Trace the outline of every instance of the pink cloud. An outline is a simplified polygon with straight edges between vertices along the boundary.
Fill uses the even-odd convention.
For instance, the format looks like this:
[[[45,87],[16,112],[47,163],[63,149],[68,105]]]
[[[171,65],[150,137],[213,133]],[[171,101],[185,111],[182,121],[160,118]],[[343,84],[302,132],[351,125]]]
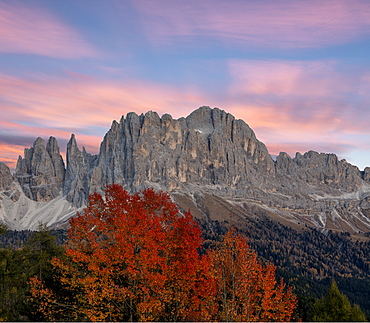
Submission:
[[[155,44],[160,45],[174,43],[177,36],[190,37],[202,36],[213,37],[224,43],[246,46],[267,47],[286,49],[294,48],[323,47],[334,45],[370,36],[370,2],[361,0],[348,1],[344,0],[330,0],[326,1],[316,0],[308,1],[286,0],[277,2],[272,0],[260,1],[200,1],[192,0],[180,3],[167,0],[159,3],[148,0],[142,1],[132,1],[142,15],[142,21],[149,38]]]
[[[119,120],[121,116],[133,111],[139,114],[152,110],[160,114],[169,113],[176,118],[186,115],[199,106],[199,102],[207,103],[194,91],[181,91],[169,86],[131,80],[127,82],[119,81],[100,80],[76,74],[70,74],[68,78],[62,79],[43,78],[39,79],[24,79],[0,74],[0,92],[3,93],[2,98],[1,110],[3,117],[0,121],[0,128],[8,137],[17,136],[35,138],[41,136],[46,141],[50,135],[57,138],[59,142],[69,140],[71,133],[75,133],[79,147],[85,146],[88,152],[94,154],[98,153],[99,145],[114,119]],[[18,157],[18,150],[14,150],[13,157],[15,161]],[[66,147],[59,144],[60,148],[64,152]],[[4,158],[2,152],[0,158]]]
[[[368,133],[368,126],[364,121],[370,117],[370,111],[364,108],[370,104],[370,95],[362,90],[370,85],[370,78],[365,84],[366,73],[358,73],[350,76],[337,70],[335,62],[329,61],[307,62],[275,61],[232,60],[229,65],[230,74],[232,79],[228,92],[233,99],[233,110],[235,114],[251,123],[255,127],[266,127],[277,130],[282,127],[289,132],[310,132],[314,131],[321,135],[338,131],[342,133]],[[351,99],[356,95],[362,99],[361,105]],[[357,78],[361,80],[361,87],[358,86]]]
[[[79,58],[83,57],[96,56],[97,52],[83,38],[76,30],[60,21],[60,20],[49,12],[42,8],[38,8],[30,7],[28,2],[21,1],[8,3],[0,2],[0,52],[5,53],[11,53],[34,54],[59,58]]]
[[[114,119],[119,120],[121,116],[133,111],[140,114],[150,110],[156,111],[161,115],[168,112],[175,118],[186,116],[195,109],[203,105],[216,106],[247,122],[256,133],[258,138],[266,144],[272,154],[285,151],[292,155],[297,151],[303,152],[311,149],[330,152],[340,152],[355,146],[362,149],[364,137],[368,132],[369,110],[360,110],[352,101],[345,102],[347,92],[360,96],[365,106],[369,106],[370,102],[369,94],[364,93],[365,83],[357,90],[357,83],[335,70],[335,62],[288,62],[280,61],[270,62],[237,60],[229,63],[232,84],[216,97],[194,88],[179,89],[169,85],[133,80],[118,80],[97,79],[83,75],[72,73],[64,78],[43,77],[39,79],[24,79],[0,74],[1,111],[2,117],[0,121],[0,143],[15,149],[1,151],[0,160],[14,160],[18,158],[20,142],[17,138],[32,138],[31,142],[24,147],[29,147],[37,136],[41,136],[46,141],[50,135],[56,137],[63,153],[71,134],[75,132],[79,147],[85,146],[88,152],[96,154],[102,139]],[[370,76],[363,74],[353,77],[367,83],[370,87]],[[363,136],[352,144],[346,135],[359,134]],[[337,97],[338,89],[341,94]]]
[[[229,65],[230,75],[232,80],[226,93],[229,100],[228,111],[238,118],[245,120],[254,131],[259,139],[266,144],[271,154],[277,155],[280,151],[284,151],[294,156],[297,151],[303,153],[308,150],[316,150],[322,152],[332,152],[350,161],[355,161],[363,167],[370,164],[366,161],[365,152],[368,148],[369,134],[368,121],[370,117],[370,93],[365,90],[370,88],[370,77],[367,71],[353,71],[351,75],[340,71],[335,61],[319,61],[313,62],[285,61],[232,60]],[[365,159],[361,161],[362,154]]]
[[[145,112],[152,109],[161,114],[173,111],[175,115],[179,115],[179,108],[191,111],[194,104],[202,100],[200,96],[195,93],[187,93],[169,86],[133,80],[127,81],[112,81],[81,77],[75,75],[65,79],[50,79],[44,78],[37,80],[28,80],[0,74],[0,91],[4,93],[2,109],[7,112],[8,118],[19,119],[65,129],[83,128],[87,125],[106,126],[110,124],[112,120],[130,111]]]
[[[24,147],[17,145],[8,145],[0,142],[0,152],[1,150],[0,162],[2,162],[6,164],[11,170],[15,169],[17,159],[19,155],[23,155],[24,149],[26,147]]]
[[[314,94],[317,97],[327,96],[328,90],[332,92],[334,87],[340,92],[347,91],[349,88],[347,84],[334,77],[328,77],[322,78],[323,75],[327,76],[335,72],[335,62],[331,61],[311,61],[307,62],[297,61],[281,61],[235,60],[231,60],[229,66],[231,75],[234,77],[233,90],[237,92],[246,91],[251,92],[257,95],[270,95],[272,94],[280,96],[294,95],[298,96]]]

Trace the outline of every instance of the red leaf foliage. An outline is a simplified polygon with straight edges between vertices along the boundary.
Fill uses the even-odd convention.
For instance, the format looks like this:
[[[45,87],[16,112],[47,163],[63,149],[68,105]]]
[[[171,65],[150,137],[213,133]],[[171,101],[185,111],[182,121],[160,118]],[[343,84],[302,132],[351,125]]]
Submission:
[[[286,292],[283,283],[277,284],[275,278],[275,268],[272,264],[265,267],[258,261],[255,252],[250,249],[245,240],[233,230],[228,233],[218,247],[207,254],[202,248],[201,229],[190,213],[181,214],[167,193],[147,189],[136,194],[130,194],[119,185],[114,184],[107,187],[104,195],[94,194],[90,196],[88,207],[71,219],[65,256],[61,258],[54,258],[52,262],[55,272],[53,285],[45,286],[44,282],[35,278],[30,282],[32,299],[41,314],[48,320],[134,321],[203,321],[207,320],[268,321],[274,320],[283,321],[290,320],[296,301],[290,289]]]

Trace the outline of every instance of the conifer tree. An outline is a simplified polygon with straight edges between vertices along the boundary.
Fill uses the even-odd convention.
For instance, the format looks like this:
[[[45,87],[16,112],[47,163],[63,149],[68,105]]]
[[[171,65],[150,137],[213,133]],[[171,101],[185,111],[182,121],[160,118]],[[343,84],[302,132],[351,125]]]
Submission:
[[[340,292],[335,281],[333,280],[326,296],[317,301],[314,305],[314,311],[313,320],[320,322],[355,322],[366,321],[365,315],[362,311],[358,305],[351,306],[350,302],[346,296]]]
[[[36,276],[48,282],[52,273],[51,259],[55,256],[61,256],[63,252],[63,248],[56,245],[55,237],[50,232],[45,225],[39,225],[39,231],[35,231],[23,248],[14,249],[8,248],[0,248],[0,320],[11,321],[25,321],[34,320],[38,321],[39,317],[31,315],[31,305],[28,298],[29,286],[27,283],[31,277]]]
[[[6,225],[1,223],[0,224],[0,235],[2,235],[6,233],[8,229]]]

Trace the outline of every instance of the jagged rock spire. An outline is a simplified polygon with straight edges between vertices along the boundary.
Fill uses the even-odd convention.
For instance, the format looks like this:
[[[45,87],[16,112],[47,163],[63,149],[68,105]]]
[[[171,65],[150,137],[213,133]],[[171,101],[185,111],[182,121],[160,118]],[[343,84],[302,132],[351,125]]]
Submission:
[[[49,201],[60,194],[63,186],[64,176],[64,163],[62,157],[59,152],[59,148],[56,140],[54,137],[50,137],[47,144],[47,149],[44,145],[44,140],[39,136],[34,143],[32,148],[24,150],[24,159],[20,155],[16,166],[15,177],[21,185],[24,192],[28,197],[36,201]]]
[[[10,186],[13,181],[13,177],[8,166],[2,162],[0,162],[0,191],[4,190]]]

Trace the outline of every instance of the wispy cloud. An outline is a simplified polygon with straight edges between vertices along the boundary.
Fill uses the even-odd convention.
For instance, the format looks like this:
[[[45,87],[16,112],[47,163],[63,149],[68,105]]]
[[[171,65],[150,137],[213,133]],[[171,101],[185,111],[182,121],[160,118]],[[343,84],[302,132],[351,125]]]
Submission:
[[[29,147],[38,135],[46,140],[50,136],[57,137],[61,150],[65,152],[65,143],[69,140],[71,133],[75,133],[80,147],[84,145],[89,153],[97,153],[101,140],[114,119],[119,120],[121,116],[133,111],[140,114],[150,110],[156,111],[160,114],[169,113],[175,118],[185,116],[198,107],[204,105],[217,106],[246,121],[256,133],[259,139],[265,143],[274,155],[283,150],[294,156],[296,151],[304,152],[310,149],[329,152],[340,153],[364,147],[363,139],[351,142],[344,136],[368,133],[370,94],[364,90],[370,87],[370,77],[364,71],[350,76],[337,70],[335,61],[300,62],[278,61],[230,60],[229,65],[231,84],[215,98],[213,93],[207,93],[206,89],[195,88],[181,89],[174,86],[147,81],[131,80],[108,80],[70,72],[62,78],[44,77],[29,79],[0,74],[1,109],[3,117],[0,121],[0,143],[9,147],[0,157],[11,161],[11,153],[16,161],[20,146],[25,144]]]
[[[0,142],[0,152],[1,150],[0,162],[2,162],[6,164],[11,170],[14,170],[16,165],[17,158],[19,155],[23,155],[24,147],[16,145],[11,145]]]
[[[4,75],[0,75],[1,108],[3,117],[0,121],[0,141],[4,145],[8,145],[8,156],[14,151],[14,159],[18,158],[18,150],[11,148],[27,142],[26,138],[32,138],[32,142],[36,137],[40,136],[46,140],[50,136],[56,137],[59,142],[66,142],[72,133],[75,133],[79,146],[85,146],[88,152],[97,153],[100,142],[114,119],[119,120],[121,116],[133,111],[139,114],[144,113],[149,110],[157,111],[160,115],[164,113],[170,113],[176,118],[189,114],[203,99],[195,93],[186,93],[169,86],[131,80],[126,82],[97,79],[76,74],[71,74],[64,79],[58,78],[25,79]],[[60,146],[61,150],[65,152],[65,146]]]
[[[370,78],[365,85],[366,72],[360,72],[350,75],[339,72],[333,61],[304,62],[278,61],[232,60],[229,65],[231,76],[233,80],[228,91],[236,102],[236,109],[240,112],[244,111],[245,117],[257,126],[275,128],[283,124],[286,129],[291,131],[295,129],[299,132],[314,130],[324,133],[339,131],[344,132],[368,132],[368,127],[363,121],[365,116],[370,118],[370,112],[367,108],[370,104],[370,93],[365,93],[362,89],[370,86]]]
[[[97,51],[84,39],[82,35],[70,26],[67,25],[50,12],[43,8],[39,7],[31,7],[31,2],[23,1],[14,1],[6,2],[2,1],[0,4],[0,53],[9,53],[34,54],[58,58],[63,58],[70,59],[95,56],[98,55]]]
[[[358,71],[349,75],[339,70],[334,61],[318,61],[314,62],[294,61],[278,61],[232,60],[229,65],[232,80],[228,92],[233,102],[230,110],[237,117],[247,121],[256,132],[260,140],[265,142],[271,153],[277,155],[281,150],[293,155],[298,151],[302,153],[308,150],[317,150],[323,152],[332,152],[343,155],[355,149],[360,150],[365,148],[366,144],[370,114],[370,93],[363,90],[370,87],[370,79],[367,71]],[[352,141],[348,138],[359,135],[363,135]]]
[[[159,3],[148,0],[132,2],[142,15],[142,22],[150,41],[157,45],[169,44],[187,41],[191,39],[211,39],[229,46],[233,44],[237,45],[279,49],[308,48],[325,47],[355,40],[370,36],[370,5],[369,1],[356,0],[352,1],[340,0],[329,0],[325,1],[317,0],[285,0],[277,2],[273,0],[259,1],[233,1],[209,0],[201,1],[191,0],[179,3],[168,0]]]
[[[135,80],[123,81],[98,79],[77,74],[73,74],[63,79],[59,78],[22,79],[6,75],[0,75],[0,89],[3,94],[2,99],[3,110],[14,120],[21,120],[33,123],[66,129],[83,128],[92,124],[96,126],[105,126],[114,119],[129,111],[144,112],[151,109],[155,110],[159,113],[165,113],[174,109],[175,114],[179,114],[177,109],[184,108],[190,112],[194,103],[201,101],[201,97],[195,93],[187,93],[173,87],[154,83]]]

